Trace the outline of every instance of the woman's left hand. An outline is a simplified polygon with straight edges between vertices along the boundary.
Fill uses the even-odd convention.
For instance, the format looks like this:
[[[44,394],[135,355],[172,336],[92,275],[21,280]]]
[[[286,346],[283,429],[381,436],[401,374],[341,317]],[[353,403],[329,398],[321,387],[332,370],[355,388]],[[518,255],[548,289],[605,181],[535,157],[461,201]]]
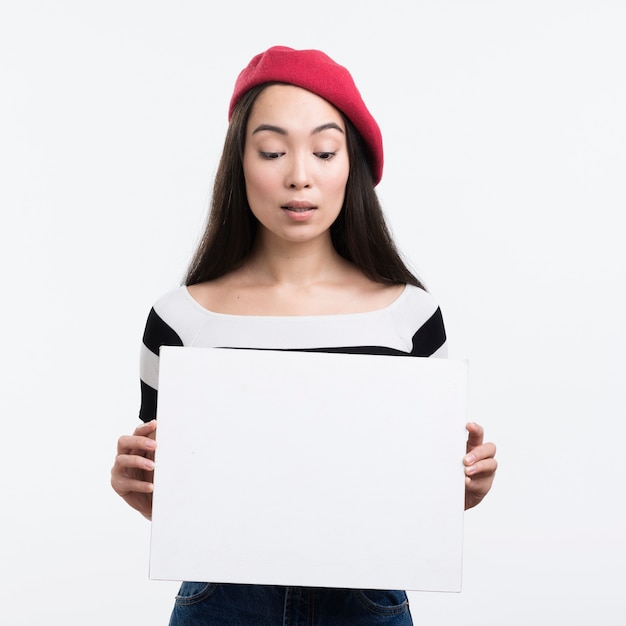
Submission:
[[[463,460],[465,468],[465,510],[469,509],[479,504],[491,488],[497,467],[497,462],[495,458],[496,446],[492,443],[483,443],[484,429],[478,424],[471,422],[467,424],[468,436],[466,451],[466,455]]]

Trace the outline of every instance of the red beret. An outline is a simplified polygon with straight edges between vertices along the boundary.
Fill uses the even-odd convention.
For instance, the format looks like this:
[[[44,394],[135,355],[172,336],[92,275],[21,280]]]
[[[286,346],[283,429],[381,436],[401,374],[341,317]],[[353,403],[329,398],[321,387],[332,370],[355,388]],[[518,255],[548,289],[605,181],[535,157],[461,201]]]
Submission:
[[[351,75],[346,68],[338,64],[323,52],[316,50],[297,50],[282,46],[274,46],[252,58],[247,67],[242,70],[237,79],[228,112],[229,120],[236,104],[244,94],[253,87],[268,82],[283,82],[304,88],[324,98],[347,116],[362,136],[368,149],[368,155],[375,183],[379,183],[382,177],[383,165],[383,150],[381,130],[364,103]]]

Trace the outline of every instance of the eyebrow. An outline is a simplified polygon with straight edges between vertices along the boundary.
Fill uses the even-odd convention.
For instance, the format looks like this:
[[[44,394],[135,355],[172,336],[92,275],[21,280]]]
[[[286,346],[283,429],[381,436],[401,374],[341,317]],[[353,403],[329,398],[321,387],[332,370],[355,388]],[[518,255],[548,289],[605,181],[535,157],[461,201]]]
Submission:
[[[268,131],[276,133],[282,135],[288,135],[287,130],[281,127],[269,124],[261,124],[252,131],[252,135],[263,131]],[[333,129],[337,130],[343,134],[344,132],[339,125],[333,122],[329,122],[316,127],[312,130],[311,135],[319,133],[329,129]]]

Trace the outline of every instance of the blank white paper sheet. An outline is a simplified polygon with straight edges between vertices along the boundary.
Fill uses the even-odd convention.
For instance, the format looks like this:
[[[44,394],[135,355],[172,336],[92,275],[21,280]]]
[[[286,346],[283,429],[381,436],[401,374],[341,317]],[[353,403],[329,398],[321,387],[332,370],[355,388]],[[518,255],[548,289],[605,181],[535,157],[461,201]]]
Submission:
[[[375,589],[396,589],[457,592],[461,590],[464,501],[463,457],[466,443],[467,362],[459,360],[426,358],[215,348],[161,347],[156,464],[150,554],[150,579]]]

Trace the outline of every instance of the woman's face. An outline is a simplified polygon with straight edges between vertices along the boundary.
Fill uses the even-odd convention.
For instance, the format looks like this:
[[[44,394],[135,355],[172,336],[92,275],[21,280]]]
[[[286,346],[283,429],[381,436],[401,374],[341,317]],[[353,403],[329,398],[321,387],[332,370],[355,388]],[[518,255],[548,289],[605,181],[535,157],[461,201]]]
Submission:
[[[260,224],[260,234],[268,241],[276,239],[297,243],[331,236],[328,230],[341,211],[349,172],[349,164],[345,125],[338,110],[322,98],[304,89],[289,85],[272,85],[263,90],[255,101],[247,124],[243,163],[247,197],[250,208]]]

